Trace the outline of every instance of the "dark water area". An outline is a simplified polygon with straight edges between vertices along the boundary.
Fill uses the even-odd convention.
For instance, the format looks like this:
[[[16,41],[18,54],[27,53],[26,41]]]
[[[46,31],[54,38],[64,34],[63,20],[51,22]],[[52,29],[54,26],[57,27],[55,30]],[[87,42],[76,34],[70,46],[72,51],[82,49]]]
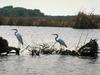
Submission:
[[[86,58],[73,56],[63,55],[47,55],[33,56],[33,57],[29,55],[28,51],[27,50],[24,52],[20,54],[22,55],[18,56],[13,54],[12,55],[10,54],[7,56],[0,56],[0,75],[100,75],[100,56],[98,53],[98,58],[95,59],[91,58]],[[15,26],[9,27],[11,26],[1,26],[0,29],[0,36],[8,40],[10,46],[13,46],[18,47],[18,42],[14,34],[14,31],[10,30],[15,28],[19,29],[18,30],[21,34],[23,38],[25,45],[37,46],[37,44],[46,43],[48,43],[52,45],[55,41],[55,36],[53,36],[50,34],[57,33],[58,33],[60,37],[60,38],[64,39],[65,43],[68,45],[68,49],[75,49],[79,40],[81,34],[83,33],[79,46],[83,45],[87,34],[88,34],[86,41],[87,43],[91,38],[95,38],[98,39],[98,45],[100,45],[100,40],[99,42],[100,34],[100,29],[92,29],[84,30],[68,28],[56,27],[26,27],[18,26],[20,27]],[[55,48],[56,47],[60,48],[59,47],[59,44],[56,44]]]
[[[40,57],[36,56],[33,57],[29,56],[20,56],[10,55],[8,56],[4,56],[0,57],[0,75],[99,75],[100,73],[100,58],[98,57],[97,59],[87,58],[75,57],[71,56],[55,55],[41,55]]]

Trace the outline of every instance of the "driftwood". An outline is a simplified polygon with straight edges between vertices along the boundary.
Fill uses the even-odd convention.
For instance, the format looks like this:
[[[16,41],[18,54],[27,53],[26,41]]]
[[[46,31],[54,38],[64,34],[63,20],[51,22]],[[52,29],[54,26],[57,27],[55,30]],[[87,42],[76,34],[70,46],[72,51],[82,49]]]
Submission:
[[[11,47],[8,45],[8,41],[7,40],[2,38],[1,36],[0,39],[0,55],[2,55],[2,53],[6,53],[6,55],[10,53],[10,51],[15,50],[16,54],[16,55],[20,55],[19,54],[20,49],[15,47]]]
[[[69,50],[65,49],[67,50],[62,50],[56,51],[56,54],[65,55],[79,56],[86,56],[93,57],[97,57],[98,52],[99,48],[98,50],[98,44],[96,39],[91,39],[91,40],[80,48],[79,47],[78,51],[72,50],[73,51]]]
[[[97,56],[98,50],[98,44],[95,38],[94,41],[92,38],[91,40],[79,49],[78,52],[80,56],[93,56],[91,57]]]
[[[93,57],[97,56],[98,52],[98,44],[96,40],[97,39],[91,39],[91,40],[80,48],[79,49],[78,51],[72,50],[73,51],[69,50],[66,50],[68,49],[64,50],[60,49],[61,50],[55,50],[57,51],[53,50],[47,48],[47,49],[44,48],[39,51],[33,49],[31,52],[32,57],[34,55],[38,55],[38,57],[40,53],[45,54],[55,54],[66,55],[79,56],[88,56]],[[16,55],[20,55],[20,49],[15,47],[12,47],[8,45],[8,41],[7,40],[2,38],[1,36],[0,39],[0,55],[3,55],[1,54],[6,53],[6,56],[8,54],[13,50],[15,50]]]

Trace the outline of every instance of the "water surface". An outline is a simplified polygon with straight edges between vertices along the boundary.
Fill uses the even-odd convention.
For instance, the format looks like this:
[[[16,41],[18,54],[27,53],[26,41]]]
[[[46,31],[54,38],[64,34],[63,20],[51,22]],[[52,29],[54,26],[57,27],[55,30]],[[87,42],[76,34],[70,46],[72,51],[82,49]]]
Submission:
[[[24,51],[20,56],[12,55],[4,56],[0,56],[0,75],[100,75],[100,59],[99,55],[97,59],[87,58],[75,57],[71,56],[55,55],[40,55],[39,57],[37,56],[31,57],[27,52],[25,55]],[[100,29],[96,29],[84,30],[68,28],[56,27],[23,27],[11,26],[13,27],[7,26],[1,26],[0,29],[0,36],[8,40],[10,46],[14,46],[16,47],[18,46],[18,42],[14,34],[14,31],[10,30],[15,28],[19,29],[18,30],[21,34],[23,38],[25,45],[34,45],[34,42],[38,44],[43,43],[50,43],[52,45],[55,41],[55,36],[53,36],[50,34],[57,33],[58,33],[60,37],[61,38],[65,41],[68,46],[68,49],[75,49],[79,40],[81,33],[82,35],[82,36],[81,40],[80,45],[84,44],[85,39],[88,33],[88,36],[85,42],[87,42],[92,38],[96,38],[98,39],[98,43],[100,46],[99,36],[100,38]],[[58,48],[59,45],[60,44],[56,44]]]

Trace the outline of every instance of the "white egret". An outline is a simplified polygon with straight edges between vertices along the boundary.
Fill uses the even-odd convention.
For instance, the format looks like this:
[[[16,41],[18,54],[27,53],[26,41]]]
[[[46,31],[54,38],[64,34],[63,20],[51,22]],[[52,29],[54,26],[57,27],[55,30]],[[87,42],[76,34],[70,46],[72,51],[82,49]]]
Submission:
[[[18,44],[19,43],[23,45],[23,40],[21,34],[20,36],[20,32],[19,34],[17,29],[13,29],[11,30],[15,30],[15,36],[16,36],[18,40]]]
[[[51,35],[56,35],[55,39],[56,41],[57,42],[61,45],[67,48],[67,46],[63,40],[62,39],[58,39],[58,34],[53,34]]]

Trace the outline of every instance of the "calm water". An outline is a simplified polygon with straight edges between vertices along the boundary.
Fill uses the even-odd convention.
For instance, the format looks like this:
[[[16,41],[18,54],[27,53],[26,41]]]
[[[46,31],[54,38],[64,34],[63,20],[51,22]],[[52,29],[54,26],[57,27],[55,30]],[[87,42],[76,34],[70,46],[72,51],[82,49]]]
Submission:
[[[13,55],[5,56],[1,56],[0,59],[0,75],[100,75],[100,59],[99,55],[97,59],[87,58],[74,57],[70,56],[52,55],[43,55],[31,57],[27,52],[28,51],[24,51],[20,56]],[[58,33],[60,37],[60,38],[64,39],[64,40],[68,46],[68,49],[75,49],[79,40],[81,33],[82,35],[81,41],[80,43],[80,47],[83,43],[84,44],[85,39],[88,33],[88,36],[86,40],[86,42],[90,40],[92,38],[96,38],[98,39],[98,43],[100,46],[100,40],[99,42],[100,34],[100,29],[81,30],[77,29],[66,28],[48,27],[21,27],[11,26],[13,27],[7,26],[1,26],[0,29],[0,36],[8,40],[10,46],[13,46],[18,47],[18,43],[13,31],[10,29],[16,28],[18,29],[22,36],[24,41],[25,45],[34,45],[44,43],[49,43],[51,45],[55,42],[54,38],[56,37],[51,35],[51,34],[56,33]],[[56,44],[57,48],[59,45],[60,44]]]

